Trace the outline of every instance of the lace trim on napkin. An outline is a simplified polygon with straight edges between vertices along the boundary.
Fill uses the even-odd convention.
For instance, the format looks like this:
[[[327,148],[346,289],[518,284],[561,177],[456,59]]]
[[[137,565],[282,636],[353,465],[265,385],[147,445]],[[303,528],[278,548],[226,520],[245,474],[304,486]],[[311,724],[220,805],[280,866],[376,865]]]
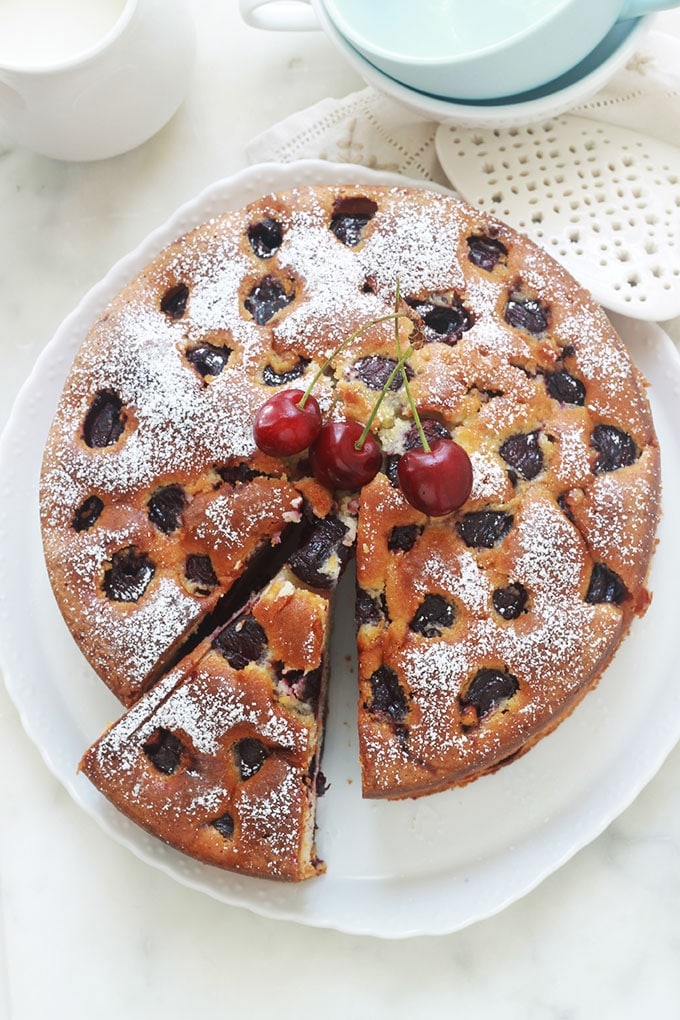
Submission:
[[[294,114],[256,138],[247,147],[246,151],[251,162],[274,161],[287,163],[298,159],[311,158],[353,164],[446,184],[447,180],[438,162],[435,150],[436,124],[411,112],[401,105],[369,87],[340,99],[324,99],[308,109]]]
[[[372,168],[400,173],[418,179],[428,179],[444,185],[448,183],[436,156],[434,140],[438,123],[422,117],[370,87],[338,99],[326,99],[289,117],[253,140],[245,150],[251,162],[271,161],[288,162],[305,158],[320,158],[328,161],[360,164]],[[640,131],[661,141],[676,145],[680,134],[680,40],[664,33],[652,31],[627,65],[592,99],[574,108],[573,113]]]

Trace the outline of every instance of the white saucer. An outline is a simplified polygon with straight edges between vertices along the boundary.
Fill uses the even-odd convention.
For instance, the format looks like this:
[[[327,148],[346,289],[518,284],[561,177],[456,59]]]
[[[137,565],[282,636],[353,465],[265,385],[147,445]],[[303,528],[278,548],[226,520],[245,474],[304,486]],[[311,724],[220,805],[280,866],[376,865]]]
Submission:
[[[322,0],[314,0],[314,10],[324,31],[360,76],[372,87],[415,111],[439,122],[474,127],[507,127],[539,121],[560,115],[599,91],[630,58],[637,49],[653,22],[653,15],[616,24],[602,42],[582,61],[568,72],[548,84],[529,92],[495,101],[455,101],[420,92],[398,82],[378,69],[356,51],[335,26],[327,14]]]
[[[598,686],[554,733],[513,764],[462,788],[411,801],[362,800],[356,739],[356,665],[347,654],[354,641],[352,578],[348,572],[334,625],[331,700],[323,770],[332,785],[319,803],[319,850],[328,864],[327,874],[304,884],[267,882],[200,864],[156,840],[117,811],[76,768],[82,752],[120,712],[120,706],[82,657],[61,616],[49,584],[42,550],[37,492],[44,443],[71,361],[87,329],[108,302],[163,246],[201,222],[274,191],[310,184],[346,182],[411,186],[427,185],[360,167],[312,160],[285,164],[260,164],[215,184],[180,209],[109,272],[62,325],[37,362],[16,403],[0,446],[0,665],[27,732],[62,785],[104,830],[144,861],[192,889],[268,917],[386,938],[450,933],[492,915],[531,890],[601,832],[649,782],[680,737],[680,685],[673,683],[680,642],[676,620],[676,594],[680,557],[672,510],[680,501],[680,439],[677,428],[680,363],[675,347],[657,325],[618,317],[614,322],[646,379],[662,452],[666,514],[662,519],[650,582],[654,597],[645,617],[637,621]]]

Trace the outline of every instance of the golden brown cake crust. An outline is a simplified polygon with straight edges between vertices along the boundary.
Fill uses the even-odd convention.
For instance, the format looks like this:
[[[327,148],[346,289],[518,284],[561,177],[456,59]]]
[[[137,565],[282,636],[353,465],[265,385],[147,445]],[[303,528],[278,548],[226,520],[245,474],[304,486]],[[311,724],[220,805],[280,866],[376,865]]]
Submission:
[[[338,519],[337,497],[310,478],[304,456],[280,462],[255,450],[253,416],[271,393],[293,386],[304,388],[328,355],[355,330],[394,311],[397,280],[401,295],[400,344],[415,347],[409,362],[413,395],[431,437],[452,436],[470,455],[474,479],[471,496],[458,513],[430,519],[409,506],[395,482],[398,459],[417,440],[403,386],[390,390],[373,425],[384,451],[383,472],[344,505],[345,519],[358,511],[357,542],[360,752],[365,796],[397,797],[432,792],[482,775],[522,752],[559,722],[594,684],[649,596],[645,586],[659,512],[659,453],[644,385],[605,314],[564,270],[527,239],[477,210],[425,190],[347,186],[293,189],[212,220],[166,249],[112,302],[85,339],[66,383],[45,452],[41,482],[41,516],[47,565],[58,602],[75,638],[106,684],[129,706],[154,685],[179,647],[259,555],[274,552],[287,528],[307,519]],[[396,352],[393,321],[374,324],[344,348],[314,390],[325,417],[366,420]],[[323,646],[323,629],[305,631],[302,595],[275,608],[270,590],[255,612],[281,657],[299,666]],[[255,666],[236,678],[247,685]]]
[[[90,780],[128,817],[173,847],[205,863],[252,875],[286,881],[300,881],[325,870],[314,845],[314,806],[323,727],[324,646],[317,647],[304,675],[294,664],[277,658],[278,650],[268,629],[263,627],[263,654],[254,662],[235,660],[233,635],[239,628],[239,619],[220,629],[151,689],[85,753],[80,767]],[[261,602],[277,598],[285,587],[289,608],[297,607],[296,618],[314,632],[328,633],[328,595],[306,591],[286,570],[281,572],[241,617],[261,619]],[[221,636],[228,628],[233,640],[225,641]]]

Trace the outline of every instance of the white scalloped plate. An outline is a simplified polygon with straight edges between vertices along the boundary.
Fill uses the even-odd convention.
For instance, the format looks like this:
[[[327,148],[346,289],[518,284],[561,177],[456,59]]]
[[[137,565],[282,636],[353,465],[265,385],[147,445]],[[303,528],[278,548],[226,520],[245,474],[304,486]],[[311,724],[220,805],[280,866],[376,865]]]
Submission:
[[[404,183],[403,178],[308,160],[286,166],[262,165],[213,186],[182,208],[90,292],[49,343],[18,399],[0,444],[0,648],[7,685],[27,730],[49,767],[75,799],[118,842],[179,881],[228,904],[246,907],[262,915],[351,932],[390,937],[451,932],[494,913],[529,891],[605,828],[652,778],[680,736],[680,685],[671,683],[676,671],[677,629],[672,610],[680,568],[680,549],[665,519],[652,572],[653,604],[644,619],[638,622],[599,686],[561,727],[518,762],[467,787],[415,801],[373,802],[361,800],[355,741],[355,669],[346,654],[353,644],[351,593],[345,586],[338,616],[334,649],[334,677],[324,769],[332,785],[319,807],[319,850],[328,863],[327,875],[295,887],[247,878],[203,866],[153,839],[118,813],[75,769],[83,750],[121,710],[81,656],[62,621],[50,588],[42,556],[37,505],[37,488],[43,444],[73,355],[89,324],[123,283],[172,238],[223,209],[238,206],[266,192],[299,184],[343,182]],[[658,327],[619,318],[616,322],[651,385],[650,394],[663,451],[666,504],[680,506],[680,449],[674,427],[680,390],[680,360],[671,342]]]

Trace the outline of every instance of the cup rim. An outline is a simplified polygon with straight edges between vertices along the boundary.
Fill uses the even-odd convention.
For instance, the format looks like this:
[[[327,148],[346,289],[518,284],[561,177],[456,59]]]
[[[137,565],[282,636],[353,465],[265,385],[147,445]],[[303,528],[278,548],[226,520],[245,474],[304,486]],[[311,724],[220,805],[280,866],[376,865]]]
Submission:
[[[483,59],[491,58],[519,43],[537,31],[542,31],[569,6],[576,0],[556,0],[556,5],[533,23],[504,40],[455,56],[418,57],[405,54],[374,43],[358,32],[346,19],[338,8],[337,0],[316,0],[324,8],[327,16],[352,46],[370,60],[374,58],[398,63],[404,66],[433,68],[442,67],[463,67],[467,64]]]
[[[28,74],[36,76],[48,76],[53,73],[66,71],[87,64],[110,46],[122,33],[130,21],[134,12],[140,0],[125,0],[123,8],[114,22],[106,32],[94,43],[71,56],[47,63],[43,62],[27,62],[17,63],[0,59],[0,71],[18,74]]]
[[[458,100],[425,93],[402,84],[371,63],[344,38],[326,13],[319,0],[313,0],[322,25],[333,42],[367,83],[390,98],[403,103],[421,116],[469,127],[500,127],[541,120],[560,115],[600,89],[633,52],[654,21],[650,15],[631,20],[631,27],[619,44],[582,78],[563,87],[535,97],[517,96],[499,103]]]

